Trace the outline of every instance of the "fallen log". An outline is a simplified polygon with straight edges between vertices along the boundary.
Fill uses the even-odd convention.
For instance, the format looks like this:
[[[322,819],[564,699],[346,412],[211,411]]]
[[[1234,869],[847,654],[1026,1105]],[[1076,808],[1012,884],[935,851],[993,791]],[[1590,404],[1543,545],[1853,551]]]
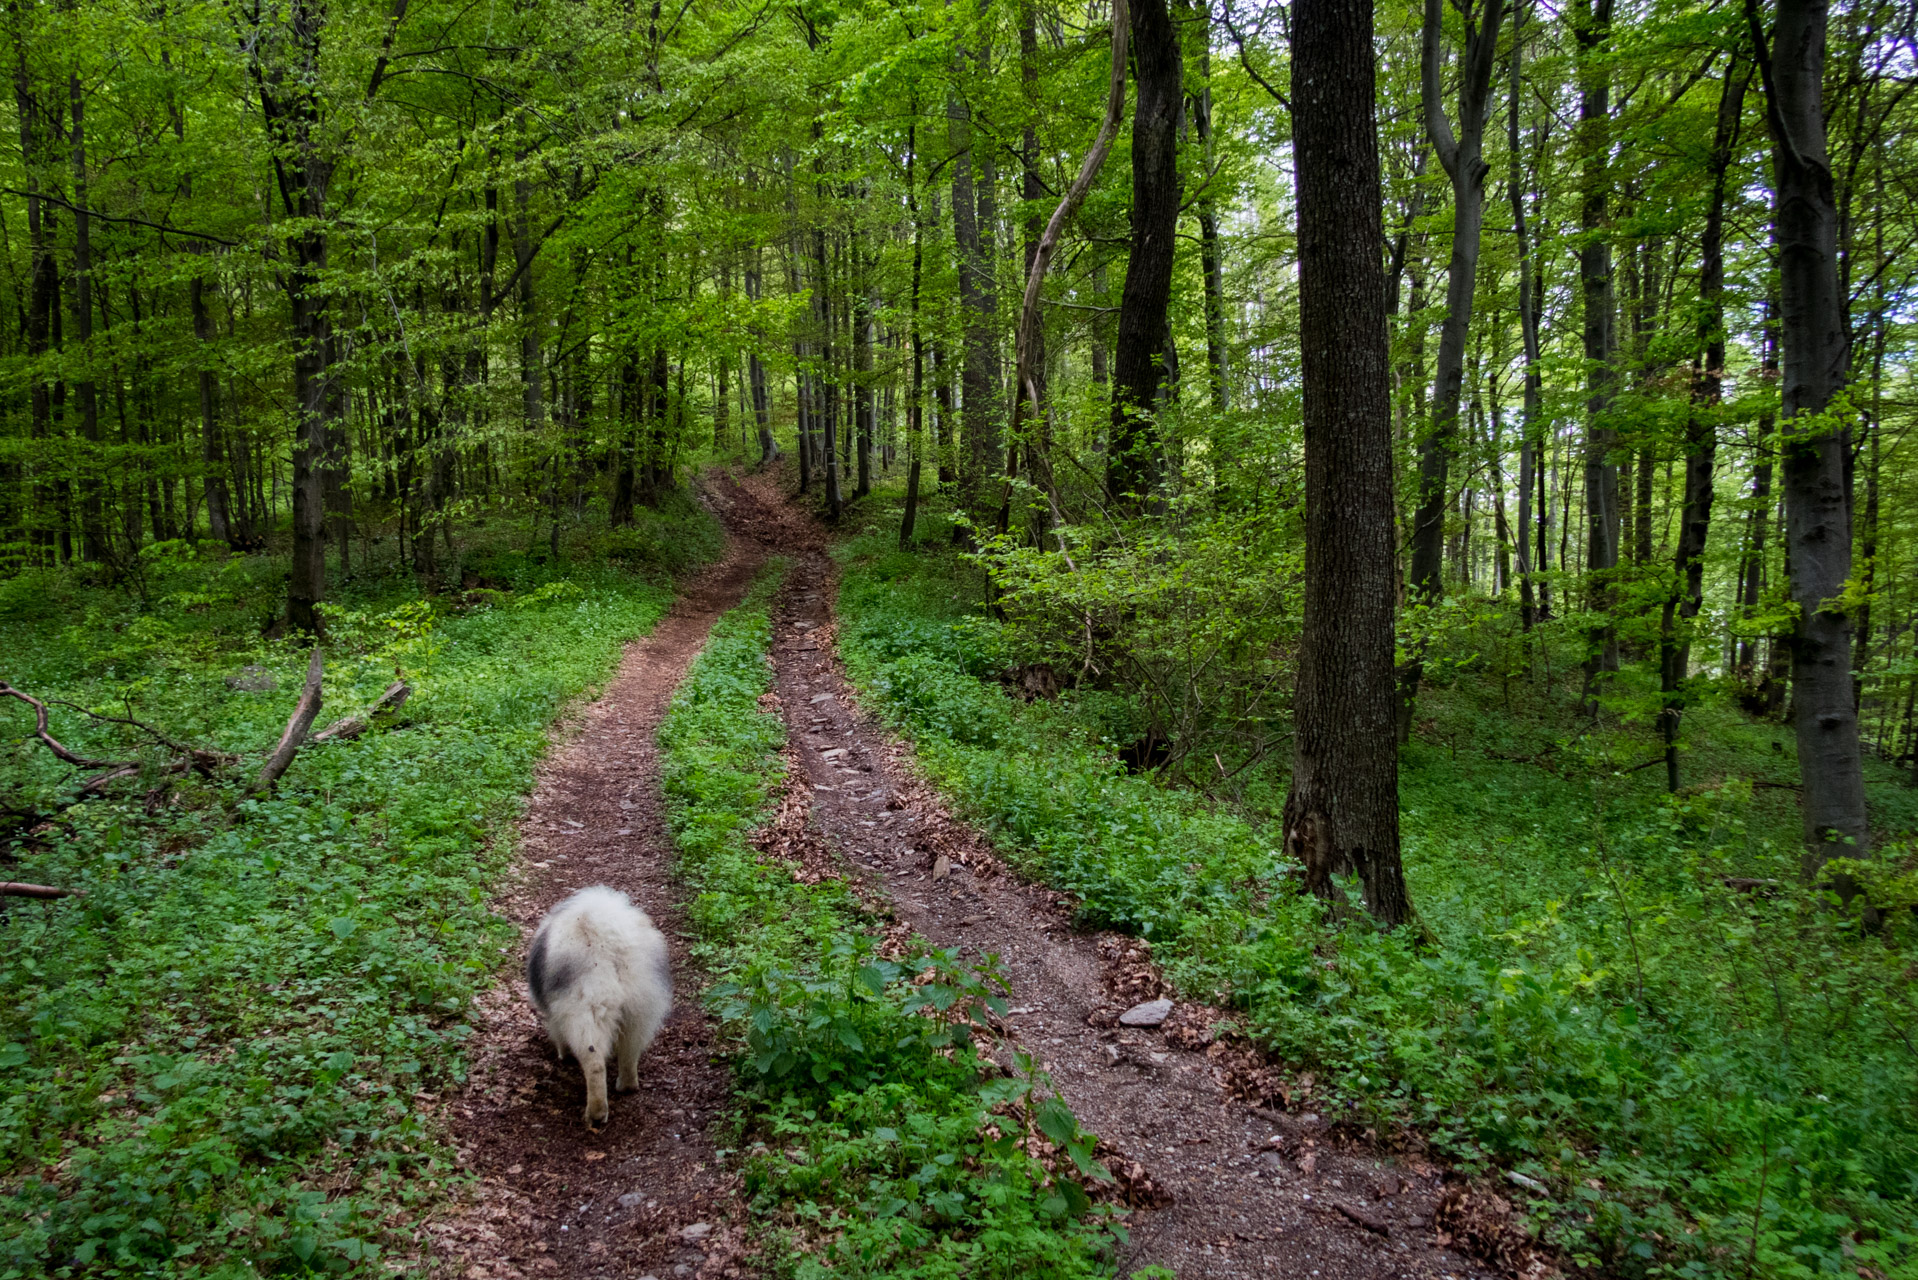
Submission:
[[[322,707],[321,688],[323,671],[322,652],[316,645],[312,652],[305,684],[300,698],[274,751],[249,789],[247,794],[256,794],[271,789],[290,766],[298,751],[307,738],[313,722]]]
[[[402,680],[395,680],[363,715],[344,718],[313,734],[310,740],[314,742],[343,741],[355,739],[378,720],[396,712],[409,696],[413,689]]]
[[[84,891],[59,887],[19,882],[0,882],[0,897],[9,896],[43,899],[52,899],[84,896]]]

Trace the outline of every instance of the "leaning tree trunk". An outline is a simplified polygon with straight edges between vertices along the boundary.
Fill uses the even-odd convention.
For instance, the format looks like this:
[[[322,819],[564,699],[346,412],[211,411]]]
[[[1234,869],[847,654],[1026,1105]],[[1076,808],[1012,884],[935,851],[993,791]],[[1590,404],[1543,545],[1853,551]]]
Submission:
[[[1441,91],[1443,0],[1426,0],[1422,38],[1421,99],[1429,138],[1450,181],[1453,197],[1454,231],[1448,271],[1447,298],[1436,363],[1431,427],[1420,441],[1417,503],[1412,530],[1408,594],[1415,602],[1431,604],[1443,597],[1443,545],[1450,461],[1456,450],[1457,425],[1478,270],[1487,166],[1481,153],[1491,99],[1490,86],[1502,19],[1503,0],[1486,0],[1475,25],[1469,2],[1464,10],[1466,40],[1460,69],[1457,131],[1446,114]],[[1422,677],[1422,661],[1416,652],[1403,671],[1398,727],[1400,741],[1409,739],[1413,706]]]
[[[1131,251],[1122,293],[1112,377],[1111,437],[1108,460],[1108,485],[1116,505],[1136,511],[1148,503],[1161,478],[1159,434],[1153,418],[1169,362],[1167,324],[1181,190],[1177,166],[1177,145],[1183,106],[1183,63],[1179,36],[1164,0],[1138,0],[1131,10],[1131,41],[1137,90],[1132,141]]]
[[[1794,722],[1802,780],[1801,796],[1806,876],[1815,878],[1830,857],[1866,855],[1869,841],[1859,730],[1850,671],[1852,624],[1841,600],[1853,565],[1848,466],[1849,432],[1840,416],[1822,417],[1847,379],[1849,328],[1837,274],[1837,210],[1827,149],[1822,87],[1828,14],[1826,0],[1778,0],[1772,50],[1767,60],[1755,0],[1745,0],[1765,78],[1775,183],[1773,234],[1779,259],[1783,362],[1779,439],[1792,596],[1799,612],[1791,646]],[[1837,886],[1848,897],[1853,889],[1847,879]]]
[[[1287,845],[1305,866],[1308,887],[1324,897],[1338,894],[1332,874],[1356,868],[1364,883],[1367,908],[1389,926],[1413,916],[1400,861],[1394,701],[1394,509],[1389,347],[1386,326],[1381,182],[1374,108],[1373,20],[1370,0],[1298,0],[1293,9],[1293,113],[1299,213],[1300,326],[1304,399],[1306,535],[1304,625],[1298,664],[1292,787],[1283,813]]]

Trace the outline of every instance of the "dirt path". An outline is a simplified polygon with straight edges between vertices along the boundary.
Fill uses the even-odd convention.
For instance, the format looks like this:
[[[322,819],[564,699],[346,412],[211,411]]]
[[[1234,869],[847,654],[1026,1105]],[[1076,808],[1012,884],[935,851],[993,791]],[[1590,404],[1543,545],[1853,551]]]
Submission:
[[[1137,1001],[1160,994],[1148,966],[1128,961],[1126,940],[1074,933],[1057,897],[1003,873],[985,843],[951,816],[910,770],[910,753],[858,713],[831,643],[837,579],[829,559],[815,548],[800,558],[779,597],[774,642],[778,687],[792,742],[813,794],[810,826],[896,907],[899,917],[937,946],[961,946],[974,957],[997,952],[1012,986],[1011,1036],[1039,1059],[1082,1122],[1143,1175],[1134,1197],[1170,1201],[1132,1214],[1133,1255],[1119,1273],[1156,1262],[1183,1277],[1322,1276],[1351,1280],[1486,1276],[1486,1264],[1441,1245],[1433,1218],[1446,1189],[1436,1168],[1420,1160],[1395,1162],[1343,1147],[1309,1105],[1284,1112],[1250,1106],[1229,1095],[1222,1055],[1205,1053],[1192,1018],[1177,1014],[1159,1031],[1118,1027],[1115,1016]]]
[[[766,554],[756,539],[734,532],[724,559],[694,580],[650,635],[628,647],[616,676],[598,700],[586,707],[543,769],[519,827],[526,878],[501,904],[502,913],[522,927],[519,953],[546,909],[579,887],[602,882],[625,891],[650,914],[669,940],[678,989],[676,1009],[642,1064],[642,1091],[613,1098],[610,1123],[595,1134],[582,1125],[583,1083],[577,1067],[560,1065],[541,1034],[517,973],[481,997],[476,1015],[472,1076],[450,1112],[464,1164],[477,1176],[476,1196],[456,1218],[430,1226],[438,1253],[468,1280],[547,1275],[583,1280],[735,1275],[739,1239],[733,1178],[719,1166],[708,1127],[729,1101],[729,1072],[712,1057],[714,1028],[698,1001],[698,975],[691,970],[660,786],[655,735],[673,694],[718,616],[741,598]]]
[[[936,945],[999,955],[1013,988],[1008,1040],[1035,1054],[1084,1124],[1102,1136],[1129,1183],[1133,1244],[1119,1274],[1156,1263],[1192,1279],[1271,1276],[1349,1280],[1463,1280],[1495,1274],[1483,1262],[1446,1247],[1433,1219],[1449,1189],[1433,1166],[1349,1149],[1306,1104],[1280,1112],[1242,1102],[1244,1072],[1200,1042],[1205,1011],[1180,1009],[1158,1030],[1119,1028],[1115,1015],[1160,989],[1124,939],[1073,933],[1063,900],[1004,873],[989,847],[912,774],[910,752],[859,714],[834,652],[832,610],[838,583],[820,527],[786,500],[780,474],[716,479],[706,496],[732,532],[728,557],[693,584],[651,635],[629,647],[617,676],[546,765],[520,827],[529,876],[502,907],[527,935],[547,908],[575,888],[602,881],[629,892],[672,940],[680,1004],[642,1066],[643,1092],[614,1100],[611,1124],[593,1134],[578,1119],[584,1096],[577,1069],[555,1062],[515,977],[480,998],[470,1083],[452,1105],[454,1131],[478,1192],[458,1217],[428,1227],[465,1280],[547,1275],[593,1280],[740,1276],[742,1215],[736,1183],[716,1159],[712,1129],[728,1102],[728,1071],[712,1058],[714,1028],[696,1000],[659,786],[655,734],[674,690],[718,615],[740,598],[769,549],[796,558],[776,608],[774,655],[779,700],[811,800],[805,845],[829,848],[911,927]]]

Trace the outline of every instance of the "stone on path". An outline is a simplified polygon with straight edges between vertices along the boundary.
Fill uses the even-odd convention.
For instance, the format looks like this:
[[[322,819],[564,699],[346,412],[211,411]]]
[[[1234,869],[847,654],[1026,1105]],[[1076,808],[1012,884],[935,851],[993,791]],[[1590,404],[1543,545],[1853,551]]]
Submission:
[[[1119,1016],[1119,1024],[1130,1027],[1156,1027],[1165,1022],[1173,1007],[1173,1000],[1164,998],[1137,1004]]]

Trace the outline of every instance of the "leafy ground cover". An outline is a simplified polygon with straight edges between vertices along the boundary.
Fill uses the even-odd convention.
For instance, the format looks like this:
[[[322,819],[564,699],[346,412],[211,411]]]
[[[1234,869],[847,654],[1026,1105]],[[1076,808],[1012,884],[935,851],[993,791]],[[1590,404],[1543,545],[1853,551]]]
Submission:
[[[677,695],[661,732],[663,779],[703,963],[718,979],[707,997],[740,1044],[736,1069],[743,1102],[741,1158],[770,1273],[803,1277],[1065,1277],[1110,1274],[1109,1251],[1119,1228],[1089,1202],[1078,1179],[1104,1175],[1091,1160],[1091,1140],[1030,1067],[1012,1076],[988,1073],[968,1033],[967,1010],[983,1004],[1003,1011],[996,974],[939,951],[883,959],[881,926],[837,877],[804,883],[787,863],[760,857],[748,837],[770,817],[783,777],[784,723],[759,700],[770,688],[768,607],[780,570],[775,564],[740,605],[721,619]],[[1055,1146],[1064,1173],[1049,1174],[1021,1141],[1034,1130]]]
[[[1718,703],[1693,711],[1689,765],[1707,784],[1672,797],[1636,762],[1654,752],[1645,723],[1597,736],[1565,728],[1556,712],[1574,693],[1538,676],[1490,676],[1494,663],[1460,663],[1425,703],[1432,720],[1402,758],[1405,856],[1414,898],[1436,947],[1335,920],[1295,892],[1268,804],[1285,793],[1283,773],[1271,772],[1230,806],[1126,772],[1114,754],[1136,730],[1136,707],[1120,692],[1087,690],[1023,704],[992,679],[1021,658],[986,611],[980,573],[948,550],[936,519],[912,553],[875,526],[843,546],[840,647],[851,675],[881,713],[909,735],[934,779],[1032,876],[1078,895],[1085,923],[1144,935],[1183,991],[1235,1007],[1255,1039],[1322,1078],[1354,1121],[1381,1129],[1414,1124],[1450,1157],[1474,1168],[1506,1167],[1548,1188],[1534,1206],[1541,1229],[1579,1264],[1631,1275],[1918,1275],[1918,1047],[1914,1047],[1914,923],[1901,909],[1878,935],[1797,882],[1797,831],[1790,793],[1737,773],[1741,762],[1776,760],[1786,774],[1788,735]],[[1878,824],[1910,837],[1912,798],[1887,771],[1873,775]],[[1473,633],[1463,639],[1491,654],[1500,637]]]
[[[32,713],[14,701],[0,706],[0,787],[7,877],[79,888],[86,896],[49,903],[7,900],[0,931],[0,1276],[125,1275],[222,1276],[380,1271],[388,1233],[453,1175],[448,1149],[415,1103],[461,1078],[466,1002],[496,971],[511,934],[486,906],[508,862],[508,828],[558,710],[609,671],[623,643],[651,626],[672,599],[665,574],[719,548],[718,526],[687,503],[580,549],[586,560],[547,565],[524,555],[524,529],[503,525],[462,548],[455,593],[422,595],[409,575],[362,574],[329,610],[323,721],[364,708],[399,669],[416,690],[393,727],[302,751],[274,796],[243,798],[238,785],[276,739],[298,691],[306,655],[260,634],[284,567],[270,558],[201,557],[179,544],[150,555],[133,587],[97,587],[70,573],[29,573],[0,583],[0,676],[21,688],[113,715],[132,714],[180,739],[247,757],[250,766],[209,782],[186,777],[149,806],[150,776],[103,799],[76,801],[73,773],[27,737]],[[82,753],[123,757],[153,748],[135,732],[54,707],[55,733]],[[266,675],[271,692],[230,688]]]

